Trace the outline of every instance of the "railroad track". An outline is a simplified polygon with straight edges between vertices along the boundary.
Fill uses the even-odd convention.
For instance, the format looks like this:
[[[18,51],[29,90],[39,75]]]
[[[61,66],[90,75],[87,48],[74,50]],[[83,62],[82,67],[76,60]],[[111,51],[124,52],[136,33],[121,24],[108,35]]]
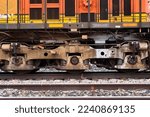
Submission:
[[[10,97],[6,98],[8,97],[2,98],[0,96],[0,100],[150,100],[150,96],[142,97],[144,96],[131,96],[133,97],[129,96],[125,96],[119,97],[121,96],[116,97],[118,96],[114,97],[96,97],[90,96],[92,97],[88,96],[90,97],[47,97],[49,98],[39,97],[40,98],[36,97],[32,97],[28,98],[30,97],[25,98],[27,97],[14,98]]]
[[[13,80],[9,81],[5,80],[6,81],[0,81],[0,88],[1,92],[0,95],[6,97],[12,96],[13,97],[30,97],[35,96],[54,97],[75,96],[100,96],[150,96],[150,82],[145,81],[145,82],[136,81],[136,83],[125,83],[128,81],[125,81],[121,80],[116,82],[116,81],[113,82],[101,80],[102,81],[85,80],[87,81],[79,80],[75,82],[70,80],[55,80],[38,80],[34,81],[30,80],[21,80],[23,81],[17,80]],[[38,91],[38,95],[37,93]]]
[[[129,90],[134,89],[145,89],[150,90],[150,83],[100,83],[102,84],[96,83],[64,83],[64,80],[62,83],[58,83],[50,81],[46,82],[47,81],[40,81],[36,82],[30,81],[25,81],[21,82],[19,81],[15,81],[9,82],[5,81],[0,83],[0,88],[11,88],[20,89],[24,89],[39,90],[37,91],[42,90],[57,90],[61,91],[72,90],[89,90],[94,91],[98,89],[112,90],[123,89]],[[66,82],[68,82],[67,80]]]
[[[8,73],[10,74],[6,73],[0,73],[0,80],[14,79],[18,79],[22,80],[27,79],[36,79],[34,80],[41,79],[114,79],[112,78],[116,79],[125,78],[142,79],[149,79],[150,77],[150,72],[145,72],[131,73],[127,73],[111,72],[86,72],[78,74],[79,73],[74,73],[70,74],[72,73],[62,72],[51,72],[47,73],[43,72],[38,72],[34,74],[18,74]]]
[[[150,73],[138,73],[132,74],[128,73],[106,72],[101,72],[97,73],[89,72],[81,74],[71,74],[63,72],[59,72],[61,73],[46,73],[28,74],[24,75],[12,74],[6,74],[4,73],[0,74],[0,96],[8,97],[10,96],[15,97],[19,97],[17,96],[21,95],[21,97],[36,96],[34,95],[41,96],[49,97],[76,96],[107,96],[150,96]]]

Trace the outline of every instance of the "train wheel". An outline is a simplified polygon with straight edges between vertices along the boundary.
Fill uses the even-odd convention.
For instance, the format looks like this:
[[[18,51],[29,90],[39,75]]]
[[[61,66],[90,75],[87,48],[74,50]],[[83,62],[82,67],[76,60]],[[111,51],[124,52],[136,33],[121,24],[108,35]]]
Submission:
[[[12,71],[16,74],[25,74],[34,73],[38,71],[39,69],[39,68],[41,61],[40,60],[36,60],[31,63],[35,66],[35,69],[31,70],[14,70]]]

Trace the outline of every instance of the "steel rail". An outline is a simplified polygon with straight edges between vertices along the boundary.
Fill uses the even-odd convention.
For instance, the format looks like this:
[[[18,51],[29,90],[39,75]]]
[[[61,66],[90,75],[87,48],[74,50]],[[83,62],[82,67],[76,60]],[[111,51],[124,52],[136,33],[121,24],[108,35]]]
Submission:
[[[34,80],[39,79],[125,79],[129,78],[138,79],[150,79],[150,72],[133,73],[126,73],[110,72],[85,72],[80,74],[76,73],[73,74],[64,72],[54,72],[46,73],[48,72],[42,73],[38,72],[40,73],[30,74],[18,74],[8,73],[10,74],[6,73],[0,73],[0,80],[9,79],[9,80],[12,79],[18,79],[22,80],[27,79],[36,79]]]
[[[71,83],[55,83],[51,84],[47,83],[36,83],[30,82],[32,83],[24,82],[26,83],[22,82],[17,82],[11,83],[7,82],[9,83],[0,83],[0,89],[8,88],[23,89],[38,90],[36,91],[43,90],[58,90],[62,91],[77,90],[89,90],[95,92],[93,91],[101,89],[108,90],[114,90],[123,89],[128,90],[145,89],[150,90],[150,83],[105,83],[101,84],[95,83],[81,83],[77,84]]]
[[[150,82],[149,80],[145,82],[135,82],[127,83],[125,82],[129,80],[120,80],[123,82],[118,82],[116,83],[112,82],[112,83],[108,81],[109,82],[105,82],[108,80],[102,80],[100,81],[105,81],[101,83],[96,80],[95,81],[91,80],[91,82],[89,82],[90,80],[51,80],[21,80],[17,79],[19,80],[0,80],[0,89],[1,91],[6,90],[7,92],[7,89],[15,90],[23,92],[25,91],[38,92],[43,91],[41,92],[46,92],[48,91],[50,93],[49,91],[56,92],[56,95],[58,92],[61,98],[61,94],[65,94],[67,97],[71,97],[73,96],[69,94],[72,92],[77,92],[78,95],[78,92],[90,92],[90,96],[94,96],[98,94],[97,93],[102,91],[106,92],[121,91],[130,91],[128,92],[133,91],[131,92],[142,91],[146,90],[149,91],[150,89]],[[144,94],[145,95],[141,94],[142,95],[145,97],[148,97]],[[103,97],[101,94],[100,96],[96,96],[99,97]],[[49,96],[52,97],[56,97],[54,96]],[[83,96],[79,94],[81,97]],[[107,99],[107,95],[105,98]],[[120,94],[123,95],[124,97],[124,94]],[[74,97],[79,97],[77,96],[76,96]],[[89,99],[88,96],[87,99]],[[73,81],[78,81],[76,82]]]
[[[38,97],[40,98],[36,97],[19,97],[15,98],[11,97],[4,97],[6,98],[0,97],[0,100],[150,100],[150,96],[107,96],[103,97],[91,96],[85,97],[80,96],[76,97]]]

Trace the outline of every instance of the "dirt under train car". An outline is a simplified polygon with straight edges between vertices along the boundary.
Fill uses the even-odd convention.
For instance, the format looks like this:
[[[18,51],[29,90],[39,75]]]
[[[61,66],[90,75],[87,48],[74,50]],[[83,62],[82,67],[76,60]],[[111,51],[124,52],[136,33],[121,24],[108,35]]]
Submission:
[[[24,73],[35,72],[41,68],[45,67],[58,69],[59,70],[65,70],[69,72],[83,72],[86,70],[92,69],[92,66],[125,72],[133,72],[149,70],[150,68],[150,4],[150,0],[77,0],[8,0],[0,0],[0,69],[6,72],[12,71],[16,73]]]

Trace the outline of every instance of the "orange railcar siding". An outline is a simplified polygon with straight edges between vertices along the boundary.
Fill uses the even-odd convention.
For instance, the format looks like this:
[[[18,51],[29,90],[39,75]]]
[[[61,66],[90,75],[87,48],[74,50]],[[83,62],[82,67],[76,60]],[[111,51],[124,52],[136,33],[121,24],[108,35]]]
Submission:
[[[7,0],[0,0],[0,14],[17,14],[17,0],[8,0],[8,6],[7,5]],[[20,6],[19,10],[20,14],[24,14],[29,15],[30,13],[30,8],[42,8],[42,13],[43,15],[45,10],[44,5],[44,1],[46,0],[42,0],[42,4],[30,4],[30,0],[20,0],[20,2],[19,6]],[[85,13],[89,13],[88,12],[87,0],[75,0],[75,14]],[[59,0],[59,3],[47,3],[47,8],[59,8],[59,11],[60,15],[64,15],[65,13],[65,0]],[[91,13],[99,14],[100,12],[100,0],[91,0],[91,7],[90,9]],[[131,12],[136,14],[140,12],[140,0],[131,0]],[[141,3],[142,9],[142,13],[147,13],[147,4],[148,0],[142,0],[142,5]],[[111,14],[112,12],[112,0],[108,0],[108,13]],[[124,0],[120,0],[120,13],[124,13]],[[7,7],[8,8],[8,12],[7,9]]]
[[[7,0],[0,0],[0,14],[6,14],[7,12],[7,7],[8,9],[8,13],[11,14],[16,14],[17,12],[17,0],[8,0],[8,7],[7,4]]]
[[[88,13],[88,8],[85,4],[85,1],[88,1],[86,0],[75,0],[75,12],[76,14],[83,13]],[[65,14],[65,0],[59,0],[59,3],[47,3],[47,8],[59,8],[60,15],[61,14]],[[28,14],[29,14],[29,9],[32,8],[42,8],[44,13],[44,0],[41,1],[43,1],[42,4],[30,4],[30,0],[26,0],[21,2],[26,2],[21,4],[25,4],[25,13]],[[91,5],[90,9],[91,13],[100,13],[100,0],[91,0]],[[139,6],[140,6],[139,0],[131,0],[131,12],[138,13],[140,8]],[[146,12],[146,10],[147,0],[142,0],[142,12]],[[124,6],[123,8],[124,4],[124,0],[121,1],[123,2],[120,1],[120,9],[120,13],[124,13]],[[109,11],[107,12],[112,13],[112,0],[108,0],[108,5]],[[0,2],[0,6],[2,4],[5,4],[5,2],[1,3]],[[15,12],[17,11],[12,11]],[[2,1],[4,0],[0,0]],[[8,0],[10,1],[12,0]],[[1,10],[0,12],[1,14]],[[122,9],[121,7],[122,6]],[[3,11],[4,13],[4,10]],[[121,4],[122,3],[122,5]]]

